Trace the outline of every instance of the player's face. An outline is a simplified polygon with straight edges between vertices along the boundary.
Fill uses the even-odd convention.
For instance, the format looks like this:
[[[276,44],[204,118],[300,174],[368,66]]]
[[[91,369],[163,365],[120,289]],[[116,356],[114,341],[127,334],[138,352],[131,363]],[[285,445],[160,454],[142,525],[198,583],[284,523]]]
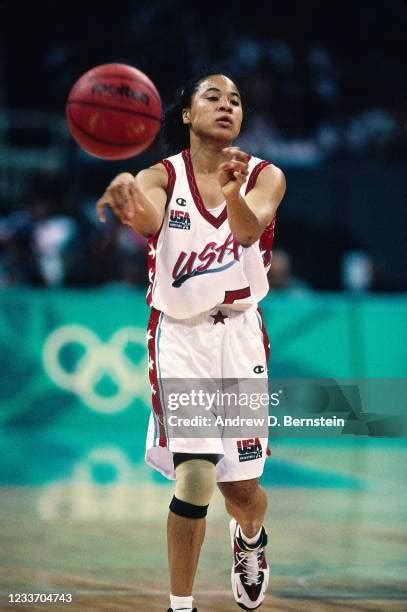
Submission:
[[[211,75],[201,82],[193,96],[190,108],[184,109],[183,116],[184,123],[190,126],[193,132],[199,136],[210,137],[223,142],[233,141],[239,134],[243,117],[240,95],[235,84],[228,78],[222,75]]]

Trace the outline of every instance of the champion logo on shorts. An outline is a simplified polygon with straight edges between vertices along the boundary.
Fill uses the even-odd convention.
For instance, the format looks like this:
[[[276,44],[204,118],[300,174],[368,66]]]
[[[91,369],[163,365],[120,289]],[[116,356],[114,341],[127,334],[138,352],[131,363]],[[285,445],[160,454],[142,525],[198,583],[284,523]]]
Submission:
[[[172,228],[190,230],[191,226],[191,221],[190,216],[188,211],[176,210],[172,209],[170,212],[169,221],[169,227]]]
[[[243,462],[258,459],[262,457],[262,446],[258,437],[253,438],[242,440],[237,440],[237,446],[239,457],[239,462]]]

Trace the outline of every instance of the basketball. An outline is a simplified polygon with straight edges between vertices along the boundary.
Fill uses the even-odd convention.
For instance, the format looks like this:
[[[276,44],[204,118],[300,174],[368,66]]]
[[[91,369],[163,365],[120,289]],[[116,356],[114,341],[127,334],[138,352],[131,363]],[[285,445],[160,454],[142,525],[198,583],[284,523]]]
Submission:
[[[160,96],[157,89],[150,79],[140,70],[125,64],[112,63],[98,66],[88,71],[79,78],[70,91],[66,107],[66,118],[70,133],[79,146],[91,155],[107,160],[117,160],[129,158],[142,152],[153,142],[161,126],[162,106]]]

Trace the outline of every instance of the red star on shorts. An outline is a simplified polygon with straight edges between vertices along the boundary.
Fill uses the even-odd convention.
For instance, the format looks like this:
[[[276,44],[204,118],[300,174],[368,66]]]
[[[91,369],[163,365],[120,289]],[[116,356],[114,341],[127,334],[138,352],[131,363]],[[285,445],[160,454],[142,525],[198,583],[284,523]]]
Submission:
[[[225,326],[224,319],[228,318],[227,316],[223,314],[219,309],[218,312],[214,315],[210,315],[213,319],[214,317],[214,325],[218,324],[216,323],[221,323]]]

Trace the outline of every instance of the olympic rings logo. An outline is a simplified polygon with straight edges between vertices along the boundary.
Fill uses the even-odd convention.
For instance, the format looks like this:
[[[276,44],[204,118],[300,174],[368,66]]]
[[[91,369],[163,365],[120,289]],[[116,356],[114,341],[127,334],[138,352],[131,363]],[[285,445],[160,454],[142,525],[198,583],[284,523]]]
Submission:
[[[95,333],[85,326],[71,324],[59,327],[47,338],[43,350],[43,361],[44,367],[50,378],[63,389],[75,393],[88,407],[99,412],[110,414],[116,413],[128,407],[136,396],[141,397],[147,406],[149,405],[150,391],[147,374],[148,370],[148,360],[145,342],[145,334],[143,330],[132,327],[124,327],[111,336],[108,342],[102,342]],[[68,346],[80,345],[83,354],[77,359],[72,371],[68,370],[61,361],[62,353]],[[126,355],[126,350],[131,344],[141,346],[143,350],[140,362],[136,364]],[[114,384],[114,392],[107,396],[101,394],[98,390],[98,384],[106,375]]]
[[[126,518],[134,515],[134,506],[129,499],[129,488],[136,478],[136,470],[124,452],[118,448],[109,446],[95,448],[74,467],[72,477],[68,480],[51,483],[45,487],[38,501],[38,513],[43,520],[68,517],[74,520],[90,519],[102,516],[120,518]],[[93,469],[105,465],[112,467],[115,473],[115,478],[109,485],[101,487],[94,481]]]

